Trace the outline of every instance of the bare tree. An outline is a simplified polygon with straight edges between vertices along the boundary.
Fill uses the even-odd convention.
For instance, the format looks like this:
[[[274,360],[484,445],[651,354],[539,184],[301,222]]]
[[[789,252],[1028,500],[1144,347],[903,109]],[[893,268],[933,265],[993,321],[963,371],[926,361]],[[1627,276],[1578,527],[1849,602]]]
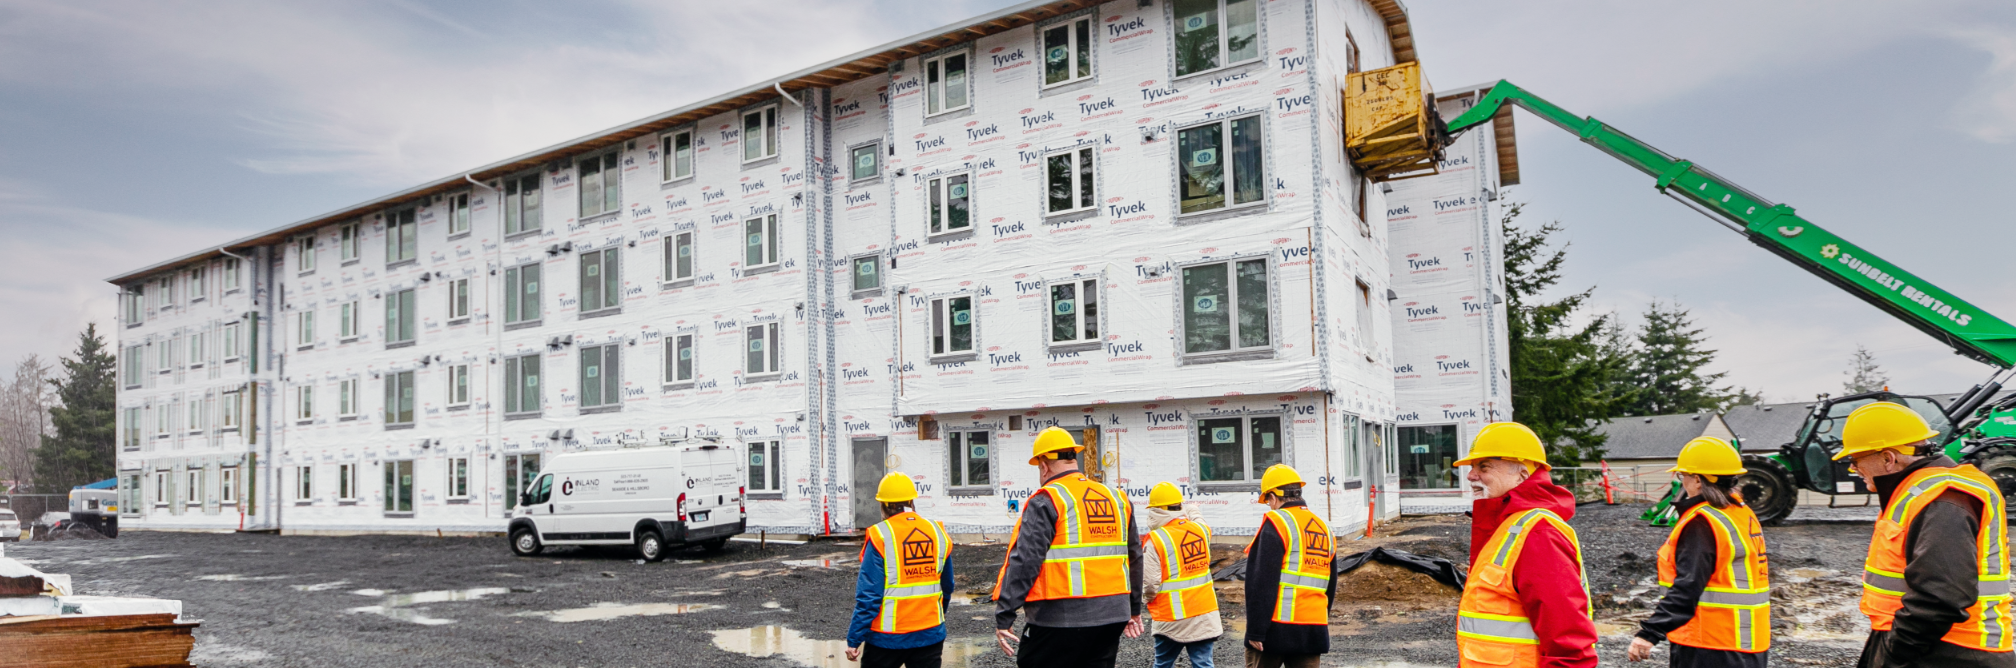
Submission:
[[[1890,384],[1890,378],[1878,365],[1873,354],[1865,347],[1859,344],[1851,357],[1849,369],[1842,373],[1849,377],[1842,387],[1847,395],[1882,390]]]
[[[54,390],[48,381],[50,369],[37,355],[30,354],[18,362],[12,378],[0,384],[0,484],[15,490],[27,489],[32,487],[36,449],[50,432],[50,408],[55,402]]]

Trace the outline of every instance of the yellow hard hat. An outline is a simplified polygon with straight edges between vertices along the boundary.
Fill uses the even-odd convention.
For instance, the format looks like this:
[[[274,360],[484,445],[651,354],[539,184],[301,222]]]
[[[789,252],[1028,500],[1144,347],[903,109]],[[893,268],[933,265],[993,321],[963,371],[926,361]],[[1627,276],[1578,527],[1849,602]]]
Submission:
[[[1685,444],[1679,454],[1676,465],[1669,472],[1703,475],[1710,482],[1715,482],[1718,476],[1729,475],[1739,475],[1745,472],[1740,453],[1727,442],[1717,437],[1698,437]]]
[[[1304,484],[1304,480],[1295,469],[1283,464],[1276,464],[1266,469],[1261,481],[1259,502],[1264,503],[1267,495],[1287,485],[1294,484]]]
[[[895,503],[915,500],[919,496],[917,488],[913,480],[905,474],[900,472],[894,472],[885,476],[879,484],[875,498],[878,502],[887,503]]]
[[[1454,462],[1454,466],[1468,466],[1485,459],[1498,458],[1518,460],[1525,464],[1529,473],[1548,466],[1545,450],[1537,434],[1527,426],[1516,422],[1496,422],[1485,425],[1476,435],[1467,456]]]
[[[1147,505],[1151,507],[1165,507],[1182,503],[1184,499],[1180,489],[1171,482],[1160,482],[1153,486],[1149,493]]]
[[[1915,411],[1895,402],[1875,402],[1858,408],[1849,414],[1842,429],[1843,450],[1834,456],[1835,461],[1863,453],[1883,450],[1918,443],[1938,436],[1938,432],[1930,427],[1926,420]]]
[[[1040,459],[1055,459],[1055,453],[1066,451],[1081,451],[1084,447],[1077,443],[1069,432],[1058,427],[1052,426],[1039,433],[1034,442],[1032,456],[1029,461],[1029,465],[1036,465]]]

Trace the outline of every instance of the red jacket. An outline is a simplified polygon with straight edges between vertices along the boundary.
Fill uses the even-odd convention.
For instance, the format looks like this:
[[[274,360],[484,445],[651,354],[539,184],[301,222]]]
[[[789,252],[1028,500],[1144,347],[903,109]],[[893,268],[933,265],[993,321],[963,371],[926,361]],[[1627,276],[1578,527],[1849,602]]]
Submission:
[[[1548,523],[1536,523],[1514,568],[1511,578],[1540,642],[1541,666],[1548,668],[1593,668],[1598,665],[1595,644],[1598,638],[1593,622],[1585,613],[1589,606],[1588,596],[1579,582],[1580,570],[1575,561],[1575,548],[1565,535]],[[1565,520],[1572,520],[1575,510],[1574,496],[1566,489],[1552,483],[1548,472],[1542,469],[1501,497],[1474,501],[1471,553],[1472,568],[1479,551],[1509,515],[1522,510],[1538,508],[1552,511]]]

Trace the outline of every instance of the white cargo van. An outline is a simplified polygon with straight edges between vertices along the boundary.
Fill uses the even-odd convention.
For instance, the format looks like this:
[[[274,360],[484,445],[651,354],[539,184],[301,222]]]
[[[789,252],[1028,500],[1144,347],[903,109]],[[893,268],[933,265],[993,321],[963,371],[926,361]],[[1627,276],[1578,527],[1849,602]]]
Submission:
[[[643,560],[661,560],[670,546],[697,545],[715,551],[747,527],[741,461],[732,447],[714,443],[637,447],[556,454],[546,459],[543,470],[522,493],[509,525],[510,548],[520,556],[536,555],[547,545],[633,545]]]

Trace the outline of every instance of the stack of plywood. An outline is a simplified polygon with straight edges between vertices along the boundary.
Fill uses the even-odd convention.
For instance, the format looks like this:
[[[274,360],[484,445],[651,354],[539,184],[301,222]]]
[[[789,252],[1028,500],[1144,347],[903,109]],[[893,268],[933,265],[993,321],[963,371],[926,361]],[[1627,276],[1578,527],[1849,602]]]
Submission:
[[[41,573],[15,560],[0,558],[0,668],[116,668],[170,666],[189,666],[188,657],[194,645],[193,630],[199,623],[182,621],[180,600],[72,595],[68,576]]]

